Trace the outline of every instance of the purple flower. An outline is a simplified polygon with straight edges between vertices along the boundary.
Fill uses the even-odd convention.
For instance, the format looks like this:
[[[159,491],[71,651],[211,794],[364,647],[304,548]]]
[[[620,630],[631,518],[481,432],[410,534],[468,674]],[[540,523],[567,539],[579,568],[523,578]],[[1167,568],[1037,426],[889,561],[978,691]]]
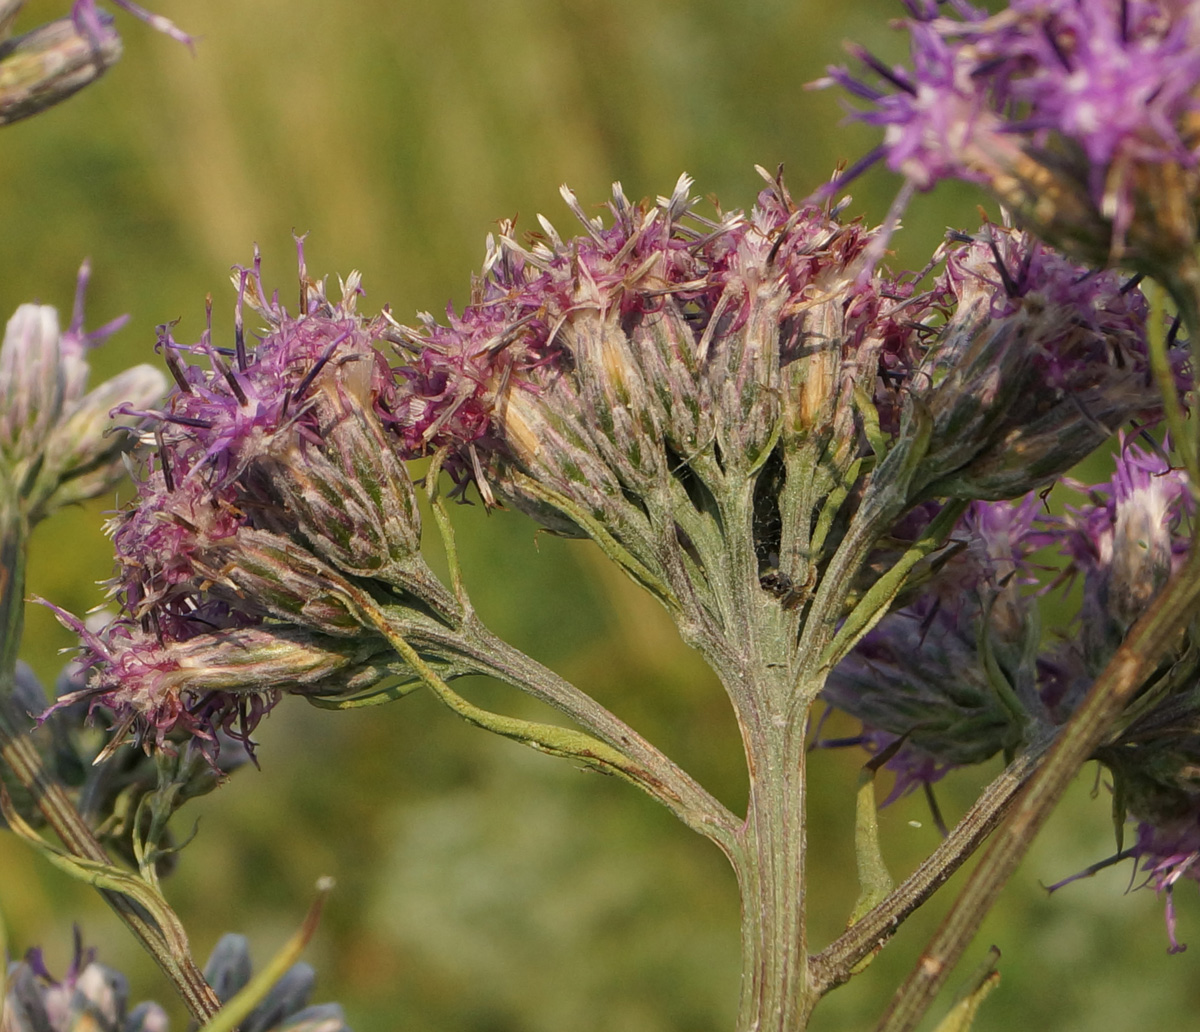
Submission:
[[[909,0],[912,69],[888,68],[861,49],[854,54],[874,76],[870,82],[842,68],[831,69],[823,85],[836,83],[870,105],[857,118],[885,129],[884,141],[869,160],[883,159],[922,190],[949,176],[985,184],[1029,225],[1061,246],[1074,246],[1102,262],[1109,252],[1129,255],[1144,267],[1158,263],[1171,248],[1187,244],[1194,233],[1178,222],[1179,212],[1155,215],[1155,207],[1170,208],[1163,191],[1193,211],[1196,162],[1195,119],[1200,106],[1200,28],[1195,5],[1167,0],[1016,0],[995,16],[959,0],[946,6],[927,0]],[[1154,242],[1150,225],[1137,229],[1139,219],[1170,231],[1171,240]],[[1181,169],[1186,182],[1167,189]]]
[[[119,726],[162,742],[176,731],[213,741],[221,728],[244,739],[285,689],[305,691],[321,680],[369,662],[379,648],[352,642],[362,630],[340,589],[346,583],[331,563],[359,561],[371,547],[382,553],[374,573],[386,577],[415,553],[419,532],[411,484],[379,428],[377,414],[389,415],[393,378],[375,344],[385,318],[365,319],[354,310],[360,291],[357,273],[342,285],[340,301],[326,298],[324,284],[307,278],[300,246],[301,312],[294,317],[263,288],[257,255],[252,268],[234,270],[238,295],[233,346],[217,347],[208,328],[194,346],[181,345],[161,326],[158,341],[177,384],[161,409],[126,404],[117,411],[152,428],[156,453],[139,478],[137,503],[109,523],[119,569],[109,589],[121,608],[120,617],[96,635],[66,613],[58,615],[81,635],[91,680],[82,694],[114,714]],[[243,308],[248,307],[267,323],[258,345],[245,339]],[[185,356],[203,359],[209,369],[185,363]],[[342,646],[328,640],[329,635],[351,639]]]
[[[84,951],[76,928],[74,957],[64,977],[57,981],[45,967],[40,949],[31,949],[22,962],[13,965],[8,974],[6,997],[0,1001],[5,1032],[80,1032],[81,1028],[98,1032],[169,1032],[168,1015],[158,1003],[145,1002],[127,1011],[129,988],[124,976],[95,962],[93,949]],[[298,963],[285,972],[238,1027],[245,1032],[349,1032],[339,1004],[306,1005],[315,984],[315,972],[308,964]],[[248,983],[252,969],[246,937],[230,933],[219,940],[205,966],[205,975],[224,1004]]]
[[[941,327],[934,320],[919,349],[888,371],[909,405],[900,436],[931,421],[931,441],[911,484],[914,492],[925,497],[1012,498],[1049,482],[1099,447],[1119,425],[1132,418],[1157,419],[1162,401],[1150,377],[1144,327],[1146,301],[1115,273],[1087,270],[1024,233],[987,225],[975,238],[954,234],[941,254],[946,266],[932,293],[942,310]]]
[[[1073,634],[1047,655],[1047,677],[1042,696],[1060,720],[1065,720],[1172,572],[1181,563],[1191,538],[1189,526],[1192,503],[1186,474],[1171,467],[1161,450],[1143,448],[1122,439],[1113,476],[1108,483],[1090,487],[1070,479],[1066,483],[1088,499],[1083,505],[1068,506],[1062,516],[1045,521],[1064,563],[1060,578],[1067,582],[1082,578],[1082,598]]]
[[[1147,876],[1146,884],[1166,896],[1165,913],[1169,942],[1169,953],[1173,954],[1185,951],[1186,945],[1179,942],[1176,935],[1176,916],[1173,893],[1176,882],[1185,877],[1200,883],[1200,819],[1194,814],[1165,827],[1158,827],[1143,821],[1137,827],[1136,842],[1129,852],[1141,865]]]
[[[940,778],[952,767],[980,763],[1001,751],[1013,751],[1026,737],[1031,723],[1046,719],[1037,696],[1036,673],[1029,660],[1036,652],[1038,629],[1035,614],[1033,554],[1048,538],[1036,522],[1042,500],[1034,494],[1019,502],[973,503],[948,542],[949,552],[910,604],[885,617],[831,673],[822,696],[831,705],[863,721],[863,737],[854,744],[865,744],[874,752],[901,737],[905,742],[886,766],[898,776],[891,798]]]

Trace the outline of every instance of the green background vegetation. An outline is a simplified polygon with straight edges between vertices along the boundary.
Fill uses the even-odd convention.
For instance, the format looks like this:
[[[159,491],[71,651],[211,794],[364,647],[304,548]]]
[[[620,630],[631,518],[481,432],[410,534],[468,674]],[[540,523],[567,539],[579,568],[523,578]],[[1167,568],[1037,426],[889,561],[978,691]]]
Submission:
[[[196,56],[120,14],[127,54],[103,81],[54,111],[4,130],[0,166],[0,310],[34,298],[68,309],[80,258],[94,259],[89,326],[129,311],[133,323],[94,357],[97,377],[153,357],[154,325],[179,318],[178,338],[198,337],[211,291],[218,339],[231,339],[230,267],[262,245],[267,280],[289,298],[295,287],[293,231],[307,232],[310,273],[363,271],[370,306],[388,303],[402,320],[464,300],[495,220],[516,215],[529,228],[540,211],[571,232],[557,186],[568,181],[589,209],[620,179],[630,197],[668,193],[684,169],[727,208],[750,206],[760,185],[752,165],[784,165],[798,197],[874,144],[871,132],[841,125],[838,97],[805,89],[851,36],[898,60],[902,44],[885,24],[901,10],[886,0],[506,0],[500,1],[154,0],[153,6],[201,38]],[[320,970],[319,999],[341,999],[357,1032],[722,1030],[732,1027],[739,977],[736,889],[719,853],[631,789],[470,729],[420,694],[396,705],[354,714],[330,714],[287,700],[260,729],[262,770],[248,769],[181,817],[181,834],[199,813],[199,830],[167,888],[203,958],[223,930],[246,931],[262,959],[298,924],[319,874],[339,881],[308,957]],[[458,511],[470,590],[491,626],[587,689],[676,757],[733,806],[746,792],[737,736],[719,689],[658,609],[584,543],[555,540],[513,514]],[[1127,865],[1050,897],[1040,888],[1112,852],[1106,789],[1087,771],[981,934],[974,955],[999,944],[1004,982],[984,1008],[978,1029],[1118,1030],[1173,1025],[1200,1009],[1194,952],[1167,958],[1160,906],[1149,892],[1127,894]],[[40,943],[61,971],[75,919],[106,961],[129,972],[136,996],[170,1000],[158,975],[98,900],[0,836],[0,902],[15,951]],[[812,944],[819,947],[839,932],[854,898],[851,828],[857,753],[819,752],[812,757]],[[78,613],[97,604],[111,561],[99,524],[112,499],[56,517],[35,538],[30,589]],[[944,895],[913,920],[867,972],[820,1006],[816,1029],[866,1029],[910,964],[948,901]],[[919,268],[948,225],[976,226],[976,194],[952,187],[913,204],[895,263]],[[883,813],[884,845],[895,874],[907,872],[937,841],[923,801],[908,798]],[[40,607],[30,607],[24,654],[50,682],[67,636]],[[881,220],[898,182],[882,172],[855,184],[853,210]],[[952,820],[995,766],[949,779],[939,795]],[[1200,941],[1200,911],[1190,882],[1180,893],[1182,938]],[[469,690],[486,703],[524,714],[526,703],[482,682]],[[34,1],[23,26],[58,15],[68,5]]]

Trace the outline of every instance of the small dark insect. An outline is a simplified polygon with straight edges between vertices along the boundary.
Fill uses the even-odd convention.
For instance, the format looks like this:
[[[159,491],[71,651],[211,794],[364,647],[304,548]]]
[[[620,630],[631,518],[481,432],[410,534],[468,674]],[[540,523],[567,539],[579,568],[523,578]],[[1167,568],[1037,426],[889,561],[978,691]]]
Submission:
[[[785,610],[792,610],[799,607],[811,597],[812,586],[811,582],[799,585],[787,574],[777,569],[772,569],[760,574],[760,586],[771,595],[780,600]]]

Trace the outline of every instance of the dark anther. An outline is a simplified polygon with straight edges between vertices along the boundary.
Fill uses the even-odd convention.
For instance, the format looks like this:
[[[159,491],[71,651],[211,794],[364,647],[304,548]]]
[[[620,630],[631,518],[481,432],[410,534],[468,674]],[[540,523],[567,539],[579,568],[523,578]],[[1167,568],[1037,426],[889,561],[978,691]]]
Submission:
[[[188,394],[192,394],[192,388],[186,378],[185,367],[178,354],[168,347],[164,352],[164,359],[171,374],[177,385],[182,392]]]
[[[1007,296],[1011,298],[1020,297],[1020,292],[1018,286],[1007,268],[998,248],[995,238],[989,235],[988,244],[994,258],[994,264],[1000,276]]]
[[[1068,55],[1061,45],[1053,27],[1052,20],[1048,20],[1043,27],[1047,41],[1053,50],[1067,72],[1071,71],[1071,63]]]
[[[240,405],[247,405],[248,399],[238,379],[238,375],[229,367],[222,363],[220,368],[223,375]]]
[[[301,398],[330,359],[336,347],[349,336],[349,331],[345,331],[330,343],[294,391],[293,397],[297,399]]]
[[[161,427],[155,427],[155,438],[158,456],[167,492],[174,492],[175,485],[168,452],[162,434]]]
[[[214,424],[209,420],[202,419],[174,414],[165,414],[161,417],[165,422],[169,422],[177,425],[186,426],[203,429],[212,429]]]
[[[864,48],[855,47],[852,51],[856,57],[886,81],[891,83],[897,88],[915,97],[917,93],[915,86],[905,78],[900,76],[869,51]]]

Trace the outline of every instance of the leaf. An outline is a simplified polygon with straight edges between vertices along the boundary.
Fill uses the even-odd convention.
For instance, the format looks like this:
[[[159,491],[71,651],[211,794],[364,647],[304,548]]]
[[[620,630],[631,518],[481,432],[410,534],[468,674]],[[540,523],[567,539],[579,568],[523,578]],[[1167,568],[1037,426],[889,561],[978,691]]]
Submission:
[[[317,895],[300,927],[261,971],[257,974],[203,1026],[200,1032],[236,1032],[237,1028],[267,996],[274,986],[296,962],[316,930],[324,903],[334,886],[334,879],[322,876],[317,883]]]
[[[1000,950],[992,945],[986,959],[972,975],[947,1014],[937,1026],[934,1032],[969,1032],[975,1016],[984,999],[999,984],[1000,976],[997,966],[1000,956]]]

